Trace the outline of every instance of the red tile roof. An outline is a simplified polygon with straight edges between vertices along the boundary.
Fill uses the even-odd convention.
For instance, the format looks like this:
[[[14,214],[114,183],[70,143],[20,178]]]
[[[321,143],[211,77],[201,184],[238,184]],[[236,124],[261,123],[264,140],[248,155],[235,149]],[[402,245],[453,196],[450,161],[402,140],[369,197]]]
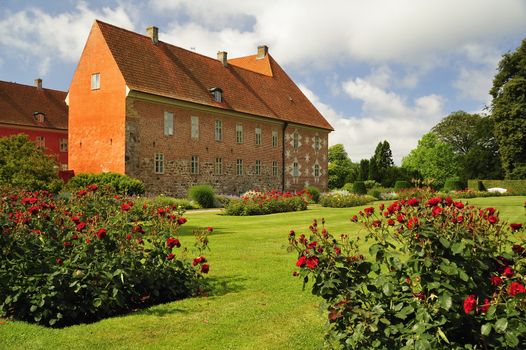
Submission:
[[[27,126],[68,130],[68,109],[65,100],[67,92],[43,88],[39,89],[37,87],[19,84],[10,82],[0,81],[0,123],[4,123]],[[38,123],[35,116],[35,112],[40,112],[45,114],[44,123]]]
[[[248,63],[254,56],[231,60],[226,68],[218,60],[159,41],[157,45],[153,44],[150,38],[100,21],[96,21],[112,54],[116,61],[128,87],[133,90],[255,115],[331,130],[331,126],[271,56],[252,64]],[[222,88],[223,94],[223,102],[214,102],[209,90],[214,87]]]

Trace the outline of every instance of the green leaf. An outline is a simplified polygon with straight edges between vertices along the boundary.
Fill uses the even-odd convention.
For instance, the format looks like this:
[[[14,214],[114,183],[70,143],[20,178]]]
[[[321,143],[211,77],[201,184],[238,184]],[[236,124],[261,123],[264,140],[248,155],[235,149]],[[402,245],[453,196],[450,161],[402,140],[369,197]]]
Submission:
[[[97,308],[101,306],[102,304],[102,300],[99,298],[95,298],[93,301],[93,306]]]
[[[427,340],[423,339],[420,339],[415,342],[415,350],[430,350],[432,349],[430,344]]]
[[[485,336],[488,336],[490,334],[492,327],[493,326],[489,323],[487,323],[481,326],[481,334]]]
[[[450,343],[448,339],[440,327],[439,327],[437,331],[438,335],[448,344]]]
[[[31,313],[32,312],[35,312],[38,308],[38,306],[34,305],[33,304],[30,308]]]
[[[383,293],[387,296],[391,296],[392,295],[394,290],[394,286],[390,283],[385,283],[387,284],[384,284],[382,289]]]
[[[462,242],[456,242],[451,245],[451,252],[454,254],[458,254],[462,253],[465,247],[464,243]]]
[[[466,282],[469,280],[469,276],[463,271],[464,270],[458,269],[458,271],[460,279]]]
[[[452,300],[451,295],[445,293],[441,295],[439,300],[439,304],[442,309],[446,310],[446,311],[450,309],[452,305]]]
[[[510,346],[510,348],[516,348],[519,343],[519,340],[516,335],[512,332],[508,332],[505,334],[506,344]]]
[[[506,329],[508,325],[508,320],[505,318],[501,318],[500,320],[499,318],[495,324],[495,330],[499,333],[503,333]]]
[[[446,238],[442,237],[440,237],[439,240],[443,247],[448,248],[450,247],[450,243]]]

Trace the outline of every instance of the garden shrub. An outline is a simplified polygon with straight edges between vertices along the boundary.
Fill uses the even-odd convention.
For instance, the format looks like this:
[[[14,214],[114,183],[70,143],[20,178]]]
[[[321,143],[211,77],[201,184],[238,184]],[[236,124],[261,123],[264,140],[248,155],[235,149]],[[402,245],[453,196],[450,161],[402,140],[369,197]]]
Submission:
[[[0,315],[44,325],[59,326],[90,322],[153,304],[171,301],[196,294],[203,285],[199,273],[208,271],[205,257],[200,257],[198,262],[189,260],[187,248],[182,249],[177,233],[178,227],[186,222],[181,211],[154,205],[136,205],[130,198],[104,193],[95,184],[70,196],[69,200],[64,196],[55,198],[45,192],[12,194],[2,193],[0,197],[0,224],[2,231],[0,240]],[[198,256],[208,242],[202,233],[198,233]]]
[[[352,192],[353,193],[360,195],[365,195],[367,192],[367,190],[365,185],[363,181],[356,181],[353,183]]]
[[[311,195],[313,203],[318,203],[320,198],[320,190],[316,187],[311,185],[311,186],[306,187],[305,191],[309,193]]]
[[[276,213],[306,210],[309,201],[311,200],[310,195],[302,191],[297,193],[286,192],[284,193],[276,190],[264,193],[255,191],[246,192],[240,199],[231,199],[225,209],[224,213],[227,215],[238,216],[261,215]]]
[[[466,186],[463,181],[458,178],[450,178],[445,181],[444,187],[444,191],[448,192],[453,191],[458,191],[462,190],[466,188]]]
[[[517,195],[526,195],[526,179],[522,180],[468,180],[468,188],[478,190],[478,182],[481,181],[485,188],[506,188],[508,192]]]
[[[212,208],[214,205],[214,199],[215,195],[214,190],[211,186],[207,185],[197,185],[190,188],[188,192],[188,197],[197,202],[202,208]]]
[[[302,276],[304,284],[312,280],[312,293],[325,299],[329,323],[325,341],[328,349],[498,349],[521,348],[526,344],[526,243],[522,235],[511,237],[512,232],[522,231],[522,224],[509,224],[499,218],[498,212],[493,208],[479,208],[455,201],[450,198],[433,197],[425,201],[414,198],[394,202],[388,206],[371,207],[361,210],[351,221],[363,223],[366,231],[366,239],[372,242],[367,253],[359,251],[358,241],[344,234],[338,237],[331,235],[325,227],[325,221],[311,223],[309,235],[289,233],[290,248],[298,253],[296,276]]]
[[[437,192],[431,187],[416,187],[414,188],[404,189],[397,191],[398,199],[409,199],[414,197],[425,200],[437,195]]]
[[[482,181],[478,180],[477,183],[477,190],[483,192],[481,191],[485,191],[487,190]]]
[[[376,198],[372,196],[368,195],[360,195],[354,194],[344,190],[338,190],[323,194],[320,199],[320,204],[325,207],[332,207],[337,208],[350,207],[362,205],[376,200]]]
[[[64,190],[75,192],[94,184],[102,189],[122,195],[141,195],[145,193],[145,186],[142,181],[122,174],[108,172],[99,174],[83,173],[79,174],[70,179],[66,185]]]
[[[413,186],[407,181],[396,181],[394,187],[395,191],[398,191],[412,188]]]
[[[365,179],[364,184],[367,190],[374,188],[379,187],[382,185],[374,180],[366,180]]]
[[[353,184],[354,183],[345,183],[343,187],[342,186],[342,190],[349,191],[347,192],[352,192]]]
[[[179,209],[186,210],[193,209],[197,209],[201,207],[198,204],[187,199],[175,198],[168,196],[163,195],[159,195],[151,198],[140,198],[135,201],[139,205],[147,204],[145,205],[152,205],[166,207],[170,207],[175,210]]]

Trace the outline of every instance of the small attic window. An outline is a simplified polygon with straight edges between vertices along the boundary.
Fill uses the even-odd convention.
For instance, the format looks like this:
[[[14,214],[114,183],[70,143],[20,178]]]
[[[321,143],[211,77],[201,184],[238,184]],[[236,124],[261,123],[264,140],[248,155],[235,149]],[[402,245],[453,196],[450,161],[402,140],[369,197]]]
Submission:
[[[209,90],[212,95],[213,100],[216,102],[222,102],[222,89],[221,89],[217,87],[214,87],[210,89]]]
[[[45,113],[41,112],[34,112],[33,114],[36,121],[41,124],[44,123],[45,119]]]

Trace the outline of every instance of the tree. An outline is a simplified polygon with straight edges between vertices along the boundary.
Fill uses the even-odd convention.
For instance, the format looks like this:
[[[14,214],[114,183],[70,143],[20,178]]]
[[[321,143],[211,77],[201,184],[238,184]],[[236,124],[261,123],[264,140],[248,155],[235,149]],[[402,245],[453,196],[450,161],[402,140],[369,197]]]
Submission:
[[[402,161],[402,167],[410,170],[417,171],[425,178],[435,180],[437,185],[441,186],[447,178],[459,175],[460,169],[458,161],[458,157],[451,146],[440,140],[436,134],[430,132],[424,135],[419,141],[417,147],[410,152]]]
[[[374,180],[378,182],[383,182],[383,181],[390,169],[394,164],[392,156],[392,153],[389,142],[385,140],[377,145],[374,156],[370,159],[369,166],[369,180]]]
[[[491,105],[491,116],[495,124],[495,136],[498,141],[502,166],[508,178],[526,177],[526,39],[524,39],[520,47],[513,52],[509,52],[504,55],[499,63],[490,93],[493,98]]]
[[[328,150],[328,158],[329,162],[328,169],[328,186],[330,189],[337,188],[341,188],[348,180],[352,175],[352,163],[347,153],[344,148],[343,144],[337,144],[332,146]]]
[[[477,178],[494,179],[502,177],[502,171],[499,152],[499,148],[493,133],[494,125],[492,118],[482,116],[478,114],[472,114],[461,111],[451,113],[431,129],[442,141],[451,146],[454,152],[458,155],[458,159],[462,170],[460,174],[464,179]]]
[[[364,181],[368,179],[369,173],[369,160],[367,159],[362,159],[359,164],[359,168],[358,173],[357,180],[362,181]]]
[[[14,187],[32,191],[43,189],[54,191],[58,190],[61,186],[62,182],[58,176],[57,166],[54,160],[45,154],[42,148],[37,147],[33,142],[29,141],[27,135],[20,134],[7,137],[0,138],[0,185]]]

